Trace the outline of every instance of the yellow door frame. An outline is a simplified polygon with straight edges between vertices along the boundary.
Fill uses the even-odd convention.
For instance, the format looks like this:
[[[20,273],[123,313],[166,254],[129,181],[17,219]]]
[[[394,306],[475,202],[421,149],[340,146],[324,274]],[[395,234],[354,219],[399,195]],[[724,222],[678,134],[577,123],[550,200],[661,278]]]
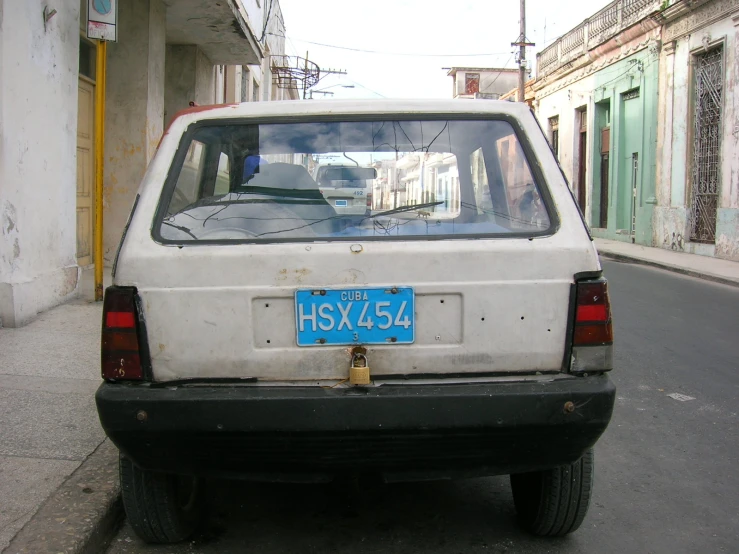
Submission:
[[[106,77],[107,42],[97,40],[96,69],[95,109],[94,120],[94,149],[95,167],[94,200],[95,204],[94,217],[94,241],[93,250],[95,293],[95,301],[103,301],[103,249],[104,245],[103,236],[103,187],[104,165],[104,144]]]

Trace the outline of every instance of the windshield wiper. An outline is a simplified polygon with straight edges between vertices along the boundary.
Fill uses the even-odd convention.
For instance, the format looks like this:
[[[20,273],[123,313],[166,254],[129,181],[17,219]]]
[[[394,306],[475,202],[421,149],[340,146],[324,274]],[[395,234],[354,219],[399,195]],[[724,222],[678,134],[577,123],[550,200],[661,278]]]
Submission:
[[[260,194],[269,196],[273,196],[289,198],[310,199],[323,199],[323,197],[318,189],[290,189],[248,185],[243,185],[235,188],[232,192],[235,194]]]
[[[423,208],[437,206],[444,203],[444,201],[439,201],[435,202],[431,202],[416,204],[408,206],[399,207],[394,209],[388,210],[369,216],[371,218],[405,212]]]
[[[171,223],[166,221],[162,221],[163,224],[170,226],[186,233],[192,237],[193,238],[197,240],[198,237],[193,234],[190,230],[189,228]]]
[[[230,192],[236,195],[258,195],[300,200],[318,200],[325,203],[324,198],[318,190],[285,189],[266,187],[242,186]],[[254,200],[237,198],[238,199],[224,200],[226,193],[221,195],[205,197],[180,209],[175,215],[191,209],[207,206],[211,206],[237,204],[245,204],[259,202],[264,200],[258,199]]]

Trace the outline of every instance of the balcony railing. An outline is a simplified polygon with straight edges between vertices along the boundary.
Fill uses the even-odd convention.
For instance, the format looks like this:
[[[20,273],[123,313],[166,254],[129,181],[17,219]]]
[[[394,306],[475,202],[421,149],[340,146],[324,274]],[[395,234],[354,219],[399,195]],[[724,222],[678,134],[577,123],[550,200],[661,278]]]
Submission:
[[[541,78],[553,72],[563,65],[573,60],[606,41],[623,30],[631,26],[650,14],[659,11],[663,2],[662,0],[615,0],[537,54],[537,77]]]

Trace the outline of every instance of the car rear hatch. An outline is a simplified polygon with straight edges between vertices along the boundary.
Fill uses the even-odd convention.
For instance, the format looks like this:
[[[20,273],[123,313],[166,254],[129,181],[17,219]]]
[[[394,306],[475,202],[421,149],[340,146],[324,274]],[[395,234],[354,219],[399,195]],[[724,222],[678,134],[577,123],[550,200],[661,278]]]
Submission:
[[[562,371],[570,338],[572,287],[577,273],[599,271],[596,253],[557,166],[533,120],[507,118],[493,131],[500,135],[490,152],[455,145],[455,122],[435,122],[417,139],[412,125],[406,124],[407,142],[433,139],[437,127],[450,135],[446,143],[439,141],[401,171],[394,163],[397,149],[382,162],[393,170],[376,175],[387,185],[372,216],[340,223],[329,216],[330,228],[321,217],[308,218],[295,207],[301,202],[310,202],[310,210],[327,209],[322,200],[300,191],[308,200],[287,199],[264,187],[275,201],[254,205],[253,189],[240,189],[239,176],[232,176],[231,197],[242,199],[229,205],[197,197],[198,208],[166,212],[174,189],[191,186],[176,179],[192,140],[209,148],[208,135],[184,135],[165,187],[147,186],[121,250],[115,283],[136,287],[149,346],[154,381],[196,378],[255,378],[259,383],[334,384],[346,380],[353,357],[361,351],[374,381],[397,378],[470,380],[496,374],[514,375]],[[294,234],[299,225],[256,233],[261,227],[233,227],[259,219],[248,209],[264,216],[273,204],[303,214],[312,236]],[[311,151],[305,148],[272,160],[270,187],[277,187],[280,164],[303,166],[308,177]],[[225,147],[239,141],[236,132],[214,146],[225,156],[235,155]],[[161,152],[147,179],[153,181],[167,170]],[[310,189],[310,182],[291,177],[291,191]],[[269,160],[270,145],[261,140],[260,151]],[[462,127],[459,136],[469,136],[470,128]],[[507,158],[508,148],[521,158]],[[229,167],[244,165],[234,158]],[[208,174],[205,164],[198,174]]]

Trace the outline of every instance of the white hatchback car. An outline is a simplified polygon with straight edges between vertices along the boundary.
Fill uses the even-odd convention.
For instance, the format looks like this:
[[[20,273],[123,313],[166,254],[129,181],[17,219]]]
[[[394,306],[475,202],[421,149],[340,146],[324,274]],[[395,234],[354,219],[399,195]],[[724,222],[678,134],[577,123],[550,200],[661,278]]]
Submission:
[[[596,250],[560,169],[532,113],[522,104],[490,102],[347,101],[256,103],[184,112],[169,127],[139,189],[116,259],[113,286],[106,290],[102,334],[102,384],[95,398],[103,428],[120,450],[120,474],[124,504],[132,528],[147,542],[173,542],[189,536],[200,517],[202,478],[212,475],[259,479],[329,481],[337,474],[374,472],[391,481],[510,474],[515,506],[523,525],[538,535],[557,536],[576,530],[586,515],[593,482],[593,446],[610,421],[616,390],[606,374],[612,367],[611,309]],[[369,216],[347,218],[326,201],[312,175],[316,158],[339,151],[363,167],[380,168],[375,208]]]
[[[318,184],[320,192],[329,204],[333,207],[337,214],[345,215],[366,216],[371,215],[373,183],[377,176],[377,170],[372,167],[348,166],[344,165],[322,164],[317,167],[314,172],[314,178]]]

